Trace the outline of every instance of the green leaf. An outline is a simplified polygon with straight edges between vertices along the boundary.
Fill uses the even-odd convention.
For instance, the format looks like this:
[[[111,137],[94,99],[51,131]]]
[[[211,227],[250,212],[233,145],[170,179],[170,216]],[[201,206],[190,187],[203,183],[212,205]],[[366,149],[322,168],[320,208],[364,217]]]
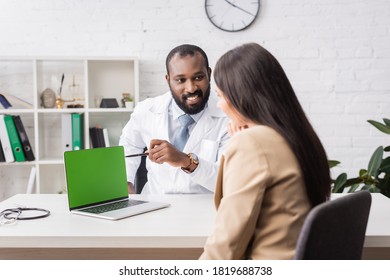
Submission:
[[[367,170],[365,169],[361,169],[359,172],[359,177],[365,177],[367,174]]]
[[[336,160],[328,160],[329,169],[330,168],[332,168],[338,165],[339,163],[340,165],[340,162]]]
[[[359,184],[356,184],[352,185],[348,192],[351,193],[356,191],[356,188],[357,190],[360,185],[361,184]]]
[[[369,120],[367,121],[379,130],[387,134],[390,134],[390,126],[388,126],[373,120]]]
[[[385,177],[387,178],[377,180],[380,182],[376,186],[385,192],[389,192],[390,190],[390,177]]]
[[[368,190],[372,193],[379,193],[381,190],[375,186],[373,184]]]
[[[383,120],[386,125],[389,126],[390,126],[390,119],[384,118]]]
[[[385,165],[387,166],[384,166],[380,168],[380,171],[385,173],[390,174],[390,165]]]
[[[344,187],[350,186],[354,186],[352,185],[358,184],[358,185],[362,183],[364,180],[362,178],[358,177],[356,178],[347,179],[344,185],[346,186]]]
[[[390,157],[388,157],[386,158],[382,161],[380,168],[380,171],[385,173],[390,174]]]
[[[345,182],[347,181],[347,175],[346,173],[342,173],[336,178],[333,190],[334,193],[341,193],[343,191]]]
[[[377,148],[371,157],[371,158],[368,165],[368,175],[373,176],[375,177],[378,173],[378,170],[381,164],[383,156],[383,147],[381,146]]]

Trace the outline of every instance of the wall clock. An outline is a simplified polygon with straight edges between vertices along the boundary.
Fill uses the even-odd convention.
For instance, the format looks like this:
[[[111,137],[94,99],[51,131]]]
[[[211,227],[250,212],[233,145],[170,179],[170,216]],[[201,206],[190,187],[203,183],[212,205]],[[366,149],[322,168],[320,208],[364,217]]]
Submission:
[[[260,8],[260,0],[205,0],[205,8],[207,16],[213,25],[222,30],[232,32],[240,31],[245,29],[253,23],[257,16],[259,12]]]

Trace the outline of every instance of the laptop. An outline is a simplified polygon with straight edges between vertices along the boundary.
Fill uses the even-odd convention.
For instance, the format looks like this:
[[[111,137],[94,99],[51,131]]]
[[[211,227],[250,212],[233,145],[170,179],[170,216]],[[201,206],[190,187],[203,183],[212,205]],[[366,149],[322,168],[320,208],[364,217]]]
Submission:
[[[68,151],[64,152],[64,157],[68,199],[69,206],[71,213],[113,220],[116,220],[167,207],[171,204],[166,203],[129,199],[126,173],[124,149],[121,145],[112,147]]]

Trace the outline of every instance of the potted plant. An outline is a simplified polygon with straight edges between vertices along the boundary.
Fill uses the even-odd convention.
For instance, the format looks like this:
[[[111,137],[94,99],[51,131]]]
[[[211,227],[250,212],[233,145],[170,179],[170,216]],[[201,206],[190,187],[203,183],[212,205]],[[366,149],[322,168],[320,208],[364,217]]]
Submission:
[[[347,174],[345,173],[340,174],[335,180],[332,180],[332,192],[337,193],[346,192],[354,192],[360,190],[366,190],[373,192],[381,193],[390,198],[390,156],[384,157],[385,153],[390,151],[390,146],[384,147],[380,146],[373,153],[369,161],[367,169],[361,169],[358,176],[354,178],[347,178]],[[384,123],[382,123],[368,119],[368,122],[382,132],[390,135],[390,119],[383,118]],[[340,162],[332,160],[329,163],[330,168],[337,166]]]
[[[133,109],[134,107],[134,101],[130,94],[131,93],[122,93],[122,107],[129,108],[129,109]]]

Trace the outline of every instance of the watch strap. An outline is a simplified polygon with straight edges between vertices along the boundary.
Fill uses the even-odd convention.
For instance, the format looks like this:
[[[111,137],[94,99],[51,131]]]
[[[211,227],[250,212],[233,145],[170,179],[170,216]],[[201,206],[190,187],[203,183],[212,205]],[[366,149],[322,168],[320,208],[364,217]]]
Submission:
[[[191,165],[195,164],[197,166],[199,163],[199,161],[198,161],[196,156],[192,153],[188,153],[187,156],[188,156],[190,160],[190,164],[189,165],[185,167],[181,167],[182,170],[187,173],[193,173],[188,169],[192,166]]]

